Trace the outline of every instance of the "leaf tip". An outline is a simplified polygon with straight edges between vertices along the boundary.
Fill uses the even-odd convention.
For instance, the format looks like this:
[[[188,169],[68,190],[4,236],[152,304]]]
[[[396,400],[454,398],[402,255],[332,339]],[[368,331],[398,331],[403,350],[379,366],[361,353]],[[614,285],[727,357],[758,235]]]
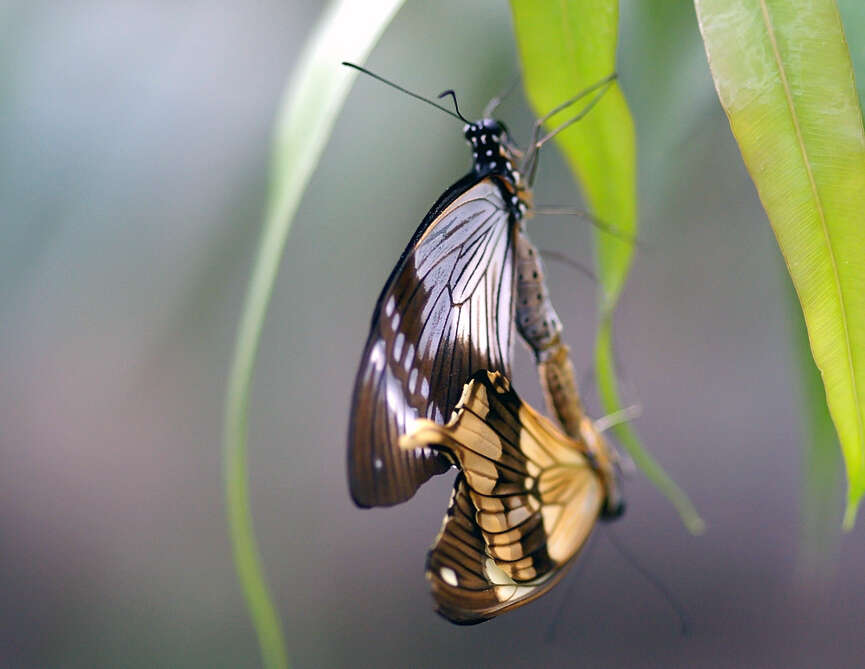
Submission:
[[[706,523],[700,516],[693,516],[686,519],[685,522],[686,527],[691,534],[695,536],[702,536],[706,531]]]
[[[843,518],[842,527],[845,532],[853,531],[855,524],[860,498],[855,498],[851,497],[848,501]]]

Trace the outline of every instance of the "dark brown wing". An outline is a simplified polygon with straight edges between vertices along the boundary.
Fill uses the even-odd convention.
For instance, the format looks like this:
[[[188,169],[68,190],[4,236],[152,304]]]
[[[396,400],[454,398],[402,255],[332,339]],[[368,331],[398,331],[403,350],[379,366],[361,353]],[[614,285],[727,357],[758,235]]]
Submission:
[[[523,403],[500,374],[478,372],[467,385],[453,420],[445,427],[420,418],[401,442],[405,448],[427,447],[449,454],[461,468],[447,515],[428,559],[427,574],[440,613],[455,623],[466,624],[481,622],[526,603],[545,593],[560,579],[589,536],[604,502],[604,483],[587,456],[585,446],[565,436],[535,410]]]
[[[358,506],[392,505],[410,498],[424,481],[451,466],[447,459],[429,449],[401,450],[397,443],[409,423],[421,416],[443,424],[450,416],[470,375],[481,368],[509,373],[513,311],[514,272],[513,267],[514,226],[496,179],[486,178],[473,184],[455,185],[425,219],[390,278],[379,299],[355,384],[349,430],[348,466],[351,495]]]

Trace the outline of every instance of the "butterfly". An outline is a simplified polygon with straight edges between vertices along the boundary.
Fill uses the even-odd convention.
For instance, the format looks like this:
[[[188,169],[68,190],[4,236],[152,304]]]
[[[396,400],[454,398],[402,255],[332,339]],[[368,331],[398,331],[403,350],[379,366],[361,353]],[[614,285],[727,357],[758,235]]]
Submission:
[[[498,372],[478,371],[465,386],[451,421],[444,425],[422,418],[415,420],[399,443],[407,451],[428,448],[453,462],[460,468],[445,519],[427,560],[426,572],[439,613],[456,624],[475,624],[517,608],[544,594],[560,580],[586,541],[598,517],[615,518],[623,512],[615,467],[615,454],[591,420],[582,416],[579,440],[565,436],[551,422],[519,398],[507,379]]]
[[[538,254],[521,227],[532,203],[530,186],[537,166],[538,149],[544,142],[588,112],[614,77],[601,80],[537,121],[528,150],[523,154],[511,139],[503,123],[487,117],[471,123],[460,114],[454,97],[456,113],[353,64],[344,63],[465,121],[464,135],[472,151],[472,170],[444,192],[423,219],[399,259],[378,298],[354,386],[348,434],[348,479],[352,498],[359,507],[391,506],[409,499],[428,478],[448,470],[453,463],[433,448],[400,449],[398,440],[416,418],[426,418],[442,424],[449,418],[469,377],[479,370],[498,372],[509,378],[514,326],[535,353],[548,400],[570,434],[578,434],[580,413],[567,347],[562,343],[560,322],[548,298]],[[595,95],[580,114],[539,140],[541,122],[594,91]]]

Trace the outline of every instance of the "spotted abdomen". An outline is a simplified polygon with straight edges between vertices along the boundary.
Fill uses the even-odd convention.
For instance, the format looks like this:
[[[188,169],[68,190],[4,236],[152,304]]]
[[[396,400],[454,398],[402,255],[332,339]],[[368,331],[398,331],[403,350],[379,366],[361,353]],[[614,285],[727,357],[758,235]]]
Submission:
[[[550,300],[544,279],[543,268],[538,252],[525,234],[520,231],[516,237],[515,249],[517,274],[516,281],[517,292],[516,315],[516,323],[519,333],[532,349],[538,362],[542,361],[549,355],[550,351],[561,338],[562,329],[559,318]]]
[[[534,353],[548,410],[556,416],[567,434],[575,438],[579,437],[581,420],[584,414],[577,387],[568,347],[563,343],[561,322],[550,300],[544,278],[542,263],[538,252],[525,234],[519,232],[516,237],[515,250],[517,272],[516,283],[517,303],[515,313],[517,329]]]

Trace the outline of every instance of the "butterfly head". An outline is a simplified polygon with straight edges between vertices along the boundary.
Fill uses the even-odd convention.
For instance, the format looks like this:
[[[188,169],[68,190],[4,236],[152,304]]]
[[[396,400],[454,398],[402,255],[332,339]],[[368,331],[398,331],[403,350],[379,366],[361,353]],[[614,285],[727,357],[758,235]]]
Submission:
[[[601,511],[601,518],[606,521],[618,519],[624,515],[626,508],[626,503],[624,497],[620,494],[615,498],[608,496]],[[617,492],[621,493],[620,487]]]
[[[464,131],[465,137],[472,149],[474,170],[479,173],[503,173],[518,185],[520,178],[516,166],[521,155],[509,136],[507,129],[503,123],[494,119],[487,118],[466,124]]]

